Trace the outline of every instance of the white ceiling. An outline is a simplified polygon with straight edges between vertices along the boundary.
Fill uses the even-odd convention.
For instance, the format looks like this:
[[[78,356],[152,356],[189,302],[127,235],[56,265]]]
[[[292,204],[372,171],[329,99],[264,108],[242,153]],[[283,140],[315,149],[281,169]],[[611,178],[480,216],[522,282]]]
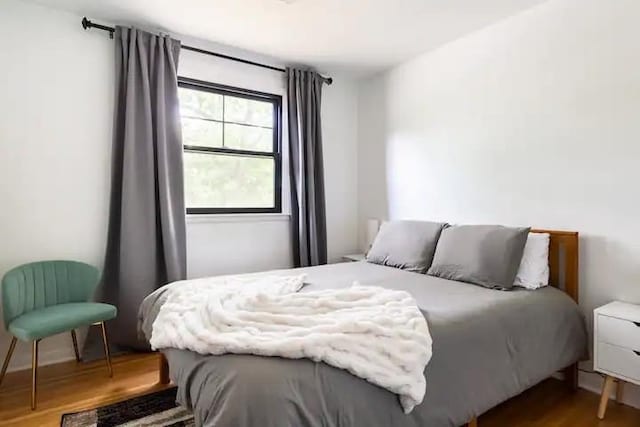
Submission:
[[[177,34],[199,38],[240,48],[279,58],[287,62],[315,65],[322,71],[351,71],[361,75],[379,71],[540,3],[545,0],[28,0],[34,2],[84,15],[98,22],[102,19],[111,22],[142,25]]]

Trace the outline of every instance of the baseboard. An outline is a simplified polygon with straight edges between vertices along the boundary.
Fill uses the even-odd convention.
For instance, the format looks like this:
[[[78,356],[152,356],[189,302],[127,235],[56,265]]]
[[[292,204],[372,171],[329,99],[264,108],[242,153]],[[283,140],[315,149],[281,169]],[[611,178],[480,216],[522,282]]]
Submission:
[[[40,352],[38,359],[38,366],[42,367],[43,366],[75,360],[75,356],[71,350],[71,354],[68,349],[53,350],[45,352]],[[31,357],[30,353],[16,351],[12,359],[8,372],[18,371],[27,369],[31,369]]]
[[[55,337],[48,344],[52,346],[41,350],[39,360],[39,366],[42,366],[74,360],[74,356],[72,348],[65,340],[71,341],[69,337]],[[9,372],[27,369],[31,369],[31,362],[30,347],[18,344],[20,348],[16,348],[9,370]],[[596,373],[579,371],[579,387],[599,395],[601,392],[603,380],[602,376]],[[628,383],[625,388],[624,404],[640,409],[640,387]],[[84,332],[81,336],[83,342],[85,337]],[[560,378],[560,374],[555,375]]]
[[[75,360],[75,356],[70,334],[64,333],[40,341],[39,345],[38,366],[44,366],[52,364]],[[17,344],[8,369],[8,372],[31,369],[31,344],[18,340]],[[81,349],[86,338],[86,328],[77,329],[78,344]],[[2,354],[0,357],[4,358],[6,350],[1,348]],[[8,335],[5,342],[7,349],[9,344]]]

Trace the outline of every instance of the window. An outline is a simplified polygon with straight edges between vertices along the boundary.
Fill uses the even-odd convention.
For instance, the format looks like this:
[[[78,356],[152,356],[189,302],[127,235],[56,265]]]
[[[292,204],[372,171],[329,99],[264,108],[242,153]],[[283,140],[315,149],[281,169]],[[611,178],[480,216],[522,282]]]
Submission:
[[[282,100],[280,96],[224,86],[185,78],[178,78],[184,152],[185,196],[188,214],[231,213],[281,213],[281,108]]]

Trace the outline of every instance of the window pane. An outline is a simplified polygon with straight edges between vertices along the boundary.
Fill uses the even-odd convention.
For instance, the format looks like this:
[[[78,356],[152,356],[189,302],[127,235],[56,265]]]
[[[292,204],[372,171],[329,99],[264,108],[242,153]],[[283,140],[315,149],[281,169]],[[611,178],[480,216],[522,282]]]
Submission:
[[[183,145],[190,145],[212,147],[222,147],[222,135],[223,127],[222,123],[199,119],[193,119],[182,117]]]
[[[224,128],[225,133],[224,138],[224,145],[228,148],[241,149],[255,151],[273,152],[273,130],[265,128],[225,123]]]
[[[237,207],[265,208],[274,207],[275,194],[274,181],[275,167],[273,158],[261,158],[202,153],[185,152],[184,157],[186,202],[188,207],[193,208],[203,207],[212,208]]]
[[[180,111],[182,116],[197,117],[213,119],[218,120],[222,120],[223,102],[223,95],[203,91],[184,88],[179,88]]]
[[[273,127],[273,104],[268,102],[258,101],[238,97],[226,96],[224,98],[225,105],[224,108],[224,120],[239,123],[249,124],[269,127]]]

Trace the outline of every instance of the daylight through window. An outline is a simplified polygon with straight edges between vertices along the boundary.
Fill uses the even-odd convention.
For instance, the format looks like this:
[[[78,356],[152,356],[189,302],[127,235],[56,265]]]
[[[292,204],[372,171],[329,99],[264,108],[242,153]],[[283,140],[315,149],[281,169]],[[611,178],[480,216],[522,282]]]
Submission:
[[[179,91],[184,151],[185,196],[188,213],[258,213],[281,212],[281,158],[280,154],[281,116],[281,96],[267,94],[187,79],[179,78]]]

